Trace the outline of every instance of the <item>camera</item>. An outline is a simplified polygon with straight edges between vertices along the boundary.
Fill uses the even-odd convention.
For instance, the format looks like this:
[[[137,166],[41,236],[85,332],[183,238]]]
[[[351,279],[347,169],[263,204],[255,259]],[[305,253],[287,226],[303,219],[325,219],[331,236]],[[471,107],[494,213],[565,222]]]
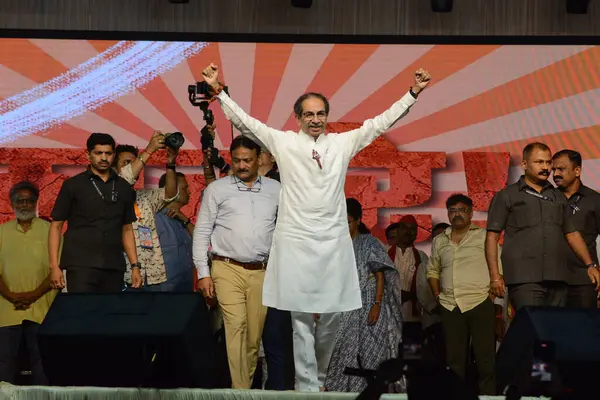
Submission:
[[[164,142],[166,146],[175,150],[177,150],[182,147],[182,146],[185,142],[185,138],[181,132],[171,132],[173,133],[168,133],[164,134]]]

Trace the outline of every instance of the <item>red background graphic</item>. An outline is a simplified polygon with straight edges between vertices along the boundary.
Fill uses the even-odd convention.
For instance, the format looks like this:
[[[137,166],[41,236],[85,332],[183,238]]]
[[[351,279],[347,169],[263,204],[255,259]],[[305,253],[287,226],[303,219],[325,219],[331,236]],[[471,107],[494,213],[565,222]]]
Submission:
[[[432,198],[432,177],[436,170],[446,167],[446,154],[438,152],[399,152],[385,137],[381,137],[359,153],[350,163],[351,172],[347,178],[345,190],[347,197],[355,197],[363,206],[363,220],[367,226],[372,227],[374,234],[383,240],[385,227],[391,222],[395,222],[405,214],[392,215],[390,219],[379,216],[379,210],[387,208],[399,209],[417,206],[425,203]],[[0,223],[14,217],[8,194],[11,186],[22,180],[31,180],[40,186],[39,214],[44,217],[49,216],[60,187],[68,175],[57,171],[63,166],[79,166],[78,171],[88,164],[85,149],[50,149],[4,148],[0,151],[0,157],[9,166],[0,182]],[[476,209],[485,211],[495,191],[504,186],[508,177],[509,157],[507,153],[464,152],[463,156],[468,182],[468,194],[474,199]],[[203,175],[186,173],[191,192],[191,201],[182,211],[194,221],[200,204],[201,193],[205,186]],[[200,150],[181,150],[178,160],[179,167],[196,167],[201,165],[203,155]],[[427,241],[432,227],[432,215],[416,215],[420,227],[417,242]],[[385,169],[390,179],[390,189],[385,191],[378,190],[377,179],[371,171]],[[164,151],[153,156],[147,165],[151,167],[163,168],[165,162]],[[333,123],[328,126],[331,131],[342,131],[354,128],[360,124]],[[144,187],[143,173],[134,188]],[[230,157],[227,151],[220,151],[229,163]]]
[[[0,218],[3,222],[13,216],[7,196],[8,187],[22,179],[31,179],[42,187],[40,214],[47,217],[62,181],[86,167],[85,142],[91,132],[111,133],[117,143],[145,147],[154,130],[182,132],[186,139],[179,158],[179,170],[188,176],[192,192],[191,204],[183,211],[194,219],[198,209],[203,182],[199,131],[204,124],[200,110],[190,104],[186,86],[202,79],[201,70],[212,61],[220,66],[220,79],[228,85],[232,97],[242,109],[269,126],[281,130],[298,130],[291,107],[299,95],[311,90],[324,94],[330,100],[329,130],[341,133],[386,110],[407,91],[418,68],[426,68],[434,78],[415,106],[388,133],[355,157],[351,163],[346,186],[347,195],[356,197],[364,206],[364,220],[381,239],[385,227],[405,214],[415,214],[421,227],[418,234],[419,248],[427,253],[431,224],[446,221],[445,199],[453,193],[467,193],[475,202],[473,219],[480,225],[485,223],[489,201],[496,191],[519,178],[522,147],[533,141],[546,142],[554,152],[567,147],[581,152],[584,160],[582,175],[586,186],[600,190],[600,115],[596,107],[600,99],[600,51],[600,45],[518,45],[372,44],[248,43],[216,42],[212,43],[0,38],[0,172],[5,174],[0,183]],[[216,126],[215,145],[228,160],[227,150],[235,134],[217,103],[212,105]],[[164,151],[160,151],[149,164],[136,187],[155,188],[164,170]],[[130,80],[139,71],[149,49],[176,57],[158,57],[144,66],[158,73],[149,80]],[[166,49],[199,46],[203,49],[185,54]],[[117,74],[114,85],[88,85]],[[52,124],[47,119],[67,110]],[[128,82],[127,90],[117,88],[119,82]]]

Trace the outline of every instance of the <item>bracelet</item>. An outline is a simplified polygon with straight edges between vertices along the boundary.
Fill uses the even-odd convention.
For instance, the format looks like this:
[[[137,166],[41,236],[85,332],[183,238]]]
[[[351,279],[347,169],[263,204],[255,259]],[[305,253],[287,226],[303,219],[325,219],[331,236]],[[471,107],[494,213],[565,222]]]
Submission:
[[[189,218],[183,223],[184,227],[187,227],[191,222]]]
[[[145,153],[143,152],[139,154],[137,158],[141,161],[144,166],[146,166],[146,162],[143,160],[141,156],[143,156],[141,155]]]
[[[381,301],[376,301],[375,300],[374,305],[381,305]]]
[[[497,279],[490,282],[493,283],[495,283],[500,281],[502,279],[500,278]]]

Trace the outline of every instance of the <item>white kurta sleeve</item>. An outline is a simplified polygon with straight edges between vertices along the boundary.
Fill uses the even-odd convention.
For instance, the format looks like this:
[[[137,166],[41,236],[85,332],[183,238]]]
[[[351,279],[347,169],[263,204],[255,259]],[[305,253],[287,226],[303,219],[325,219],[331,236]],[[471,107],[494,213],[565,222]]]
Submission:
[[[371,143],[387,130],[393,126],[396,122],[407,114],[411,106],[415,104],[416,100],[410,93],[406,93],[400,100],[395,103],[387,110],[372,119],[366,120],[360,128],[344,133],[340,134],[340,140],[344,141],[344,146],[347,150],[351,158]]]
[[[224,114],[241,133],[248,136],[259,144],[266,146],[276,159],[278,156],[278,149],[276,143],[286,133],[269,127],[260,121],[250,116],[244,111],[229,97],[225,91],[221,91],[217,97],[222,107]]]
[[[193,234],[192,251],[193,249],[193,261],[198,273],[198,279],[204,278],[210,276],[210,270],[208,264],[208,251],[210,244],[210,238],[214,228],[218,212],[218,206],[214,191],[215,186],[209,184],[204,191],[199,212]]]

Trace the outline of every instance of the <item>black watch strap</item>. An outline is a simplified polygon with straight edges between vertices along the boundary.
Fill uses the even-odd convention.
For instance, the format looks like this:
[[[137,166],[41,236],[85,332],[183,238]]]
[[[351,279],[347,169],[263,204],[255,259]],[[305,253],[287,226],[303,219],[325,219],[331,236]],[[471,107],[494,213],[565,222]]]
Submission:
[[[417,99],[418,98],[418,94],[414,93],[414,90],[413,92],[412,87],[410,87],[409,90],[409,92],[413,98]]]
[[[138,263],[133,263],[131,264],[131,268],[140,268],[141,270],[141,263],[137,262]]]

